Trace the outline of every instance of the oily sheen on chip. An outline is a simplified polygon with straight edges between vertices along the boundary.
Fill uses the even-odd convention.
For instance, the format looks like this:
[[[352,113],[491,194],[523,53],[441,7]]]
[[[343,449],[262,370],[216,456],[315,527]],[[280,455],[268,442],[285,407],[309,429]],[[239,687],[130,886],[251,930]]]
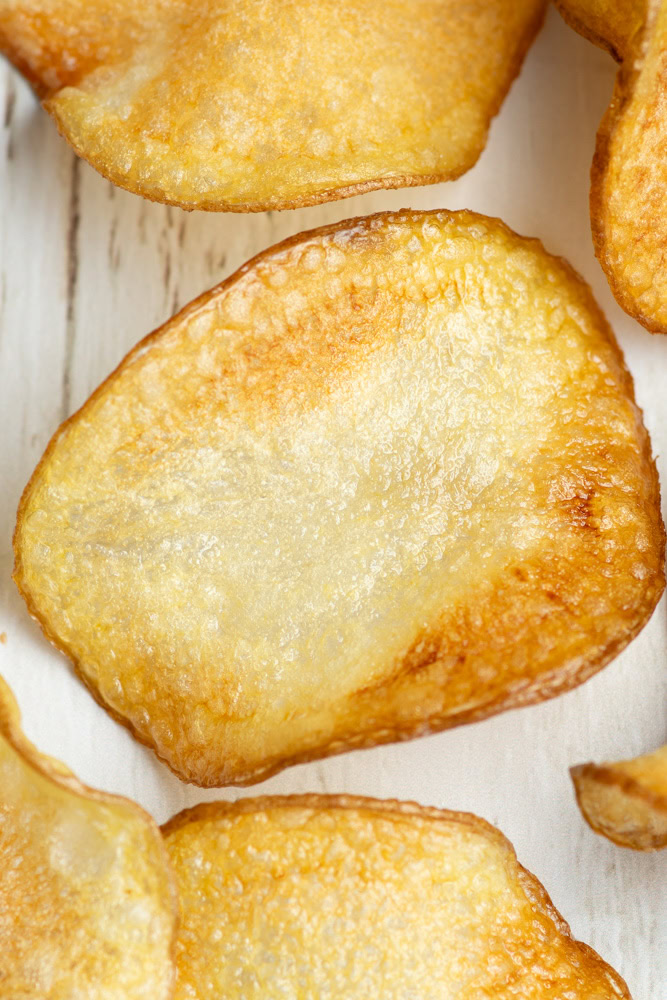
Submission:
[[[592,170],[591,219],[596,252],[620,306],[652,332],[667,333],[667,214],[665,207],[667,192],[667,80],[663,69],[667,47],[667,4],[653,0],[625,0],[617,5],[610,0],[558,0],[565,17],[580,32],[610,50],[621,63],[613,98],[599,128]]]
[[[586,820],[594,830],[620,845],[641,850],[654,850],[667,847],[667,744],[657,750],[634,759],[600,764],[589,763],[571,769],[578,803]]]
[[[539,1000],[610,1000],[630,997],[625,982],[588,947],[574,940],[540,883],[519,865],[511,845],[498,830],[473,815],[422,808],[413,804],[362,799],[310,796],[205,804],[177,816],[163,830],[179,890],[180,920],[175,956],[178,1000],[275,1000],[300,997],[354,1000],[475,1000],[479,998]]]
[[[339,198],[372,189],[432,183],[455,178],[473,166],[485,145],[489,127],[541,22],[546,0],[135,0],[0,0],[0,49],[27,76],[73,148],[111,181],[147,198],[199,209],[246,211],[296,207]]]
[[[267,251],[139,344],[77,414],[58,430],[21,498],[15,537],[15,581],[47,636],[69,656],[96,698],[184,779],[204,785],[256,782],[290,763],[443,729],[551,697],[582,682],[616,655],[646,623],[663,589],[664,538],[655,467],[621,354],[588,289],[566,264],[498,222],[466,212],[403,212],[347,222],[305,234]]]
[[[146,813],[131,801],[86,788],[59,762],[40,754],[22,735],[16,701],[0,677],[0,995],[7,1000],[169,1000],[173,995],[174,967],[172,957],[176,917],[176,899],[168,861],[158,828]]]

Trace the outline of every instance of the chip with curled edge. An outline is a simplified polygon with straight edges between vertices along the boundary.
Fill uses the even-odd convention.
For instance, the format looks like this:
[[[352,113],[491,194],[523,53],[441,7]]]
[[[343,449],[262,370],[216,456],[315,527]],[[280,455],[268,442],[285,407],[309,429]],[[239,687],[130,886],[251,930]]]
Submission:
[[[664,541],[656,469],[621,355],[588,289],[567,265],[496,221],[466,212],[403,212],[337,224],[271,248],[142,342],[54,437],[21,500],[15,537],[15,581],[48,637],[70,656],[96,697],[183,778],[204,785],[256,782],[290,763],[430,732],[550,697],[583,681],[623,649],[648,619],[664,586]]]
[[[590,763],[573,767],[571,771],[578,803],[586,820],[593,829],[619,845],[641,850],[655,850],[667,847],[667,744],[657,750],[634,759],[598,764]]]
[[[172,955],[176,917],[176,898],[170,868],[159,830],[149,816],[131,801],[84,787],[63,764],[38,752],[21,733],[17,704],[6,684],[0,677],[0,996],[25,1000],[168,1000],[173,996],[174,968]]]
[[[591,220],[595,250],[615,296],[622,308],[653,333],[667,333],[667,92],[667,79],[664,69],[667,50],[667,3],[656,0],[557,0],[565,18],[583,34],[609,49],[621,63],[611,103],[600,124],[591,174]]]
[[[519,864],[511,846],[498,830],[475,816],[421,807],[416,804],[344,797],[308,796],[203,804],[176,817],[162,829],[179,889],[180,921],[176,947],[177,997],[205,1000],[281,1000],[286,997],[403,1000],[476,1000],[480,998],[538,1000],[616,1000],[631,997],[624,982],[593,950],[575,940],[539,882]]]
[[[0,0],[0,48],[28,77],[73,148],[113,182],[148,198],[198,209],[248,211],[297,207],[382,188],[432,183],[455,178],[474,165],[485,144],[488,130],[541,22],[546,0],[141,0]]]

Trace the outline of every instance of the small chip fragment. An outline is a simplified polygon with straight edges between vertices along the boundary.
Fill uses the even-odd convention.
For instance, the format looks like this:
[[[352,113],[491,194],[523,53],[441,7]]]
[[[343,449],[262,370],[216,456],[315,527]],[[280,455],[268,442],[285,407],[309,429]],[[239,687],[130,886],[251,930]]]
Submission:
[[[580,765],[571,769],[577,800],[585,819],[593,829],[619,845],[645,851],[667,848],[667,744],[653,752],[633,759],[610,763]]]

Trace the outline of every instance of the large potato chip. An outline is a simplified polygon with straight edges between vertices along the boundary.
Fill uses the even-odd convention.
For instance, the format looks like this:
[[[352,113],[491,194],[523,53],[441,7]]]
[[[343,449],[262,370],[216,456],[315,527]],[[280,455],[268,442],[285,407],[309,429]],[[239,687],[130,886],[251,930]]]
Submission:
[[[139,345],[75,416],[56,433],[22,498],[15,539],[17,584],[46,633],[73,661],[96,697],[181,776],[203,785],[256,782],[289,763],[433,731],[550,697],[585,680],[618,653],[647,621],[663,588],[664,537],[654,464],[619,351],[587,288],[569,267],[495,221],[468,213],[404,213],[348,222],[298,237],[261,255]]]
[[[6,1000],[166,1000],[173,995],[174,967],[172,954],[176,917],[176,900],[169,864],[159,830],[147,814],[130,801],[84,787],[64,765],[38,752],[20,731],[18,708],[10,691],[0,677],[0,995]]]
[[[192,208],[243,211],[298,207],[379,188],[431,183],[457,177],[474,164],[485,145],[488,129],[542,20],[545,0],[145,0],[132,5],[114,0],[0,0],[0,48],[30,79],[74,149],[113,182],[143,196]]]
[[[402,1000],[409,997],[421,1000],[515,1000],[609,1000],[630,997],[625,982],[588,947],[574,940],[539,882],[518,864],[513,848],[498,830],[473,815],[423,808],[413,804],[362,799],[308,796],[201,805],[178,816],[164,827],[167,849],[176,873],[180,900],[180,924],[176,952],[178,1000],[277,1000],[288,997]]]
[[[585,20],[597,5],[581,1],[575,4],[565,4],[573,22],[583,28],[583,33],[602,41],[623,60],[618,74],[614,96],[600,126],[592,171],[591,212],[593,235],[596,251],[618,303],[651,332],[667,333],[667,123],[667,77],[663,71],[667,49],[667,4],[637,0],[618,5],[605,27],[603,15],[597,29],[592,18]],[[614,5],[607,1],[601,9],[611,11]],[[581,7],[580,18],[572,13]]]
[[[572,768],[571,773],[579,805],[586,820],[594,830],[620,845],[642,850],[652,850],[667,847],[667,744],[652,753],[630,760],[598,765],[591,763]]]

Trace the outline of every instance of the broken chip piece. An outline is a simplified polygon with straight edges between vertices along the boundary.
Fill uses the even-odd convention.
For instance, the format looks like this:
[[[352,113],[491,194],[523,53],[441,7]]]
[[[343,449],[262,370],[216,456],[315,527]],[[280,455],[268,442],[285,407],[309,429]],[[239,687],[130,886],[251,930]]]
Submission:
[[[292,239],[264,253],[142,342],[54,437],[23,495],[15,535],[15,581],[47,636],[69,656],[96,697],[183,778],[203,785],[251,783],[295,762],[431,732],[551,697],[584,681],[623,649],[649,618],[664,586],[664,538],[655,465],[622,357],[588,289],[567,265],[496,221],[466,212],[404,212],[345,222]]]
[[[21,733],[18,708],[8,687],[0,677],[0,994],[6,999],[43,1000],[50,998],[95,998],[101,1000],[168,1000],[173,994],[174,969],[172,955],[176,916],[175,892],[165,849],[158,828],[144,811],[128,800],[90,789],[81,784],[63,764],[38,752]]]
[[[499,831],[476,816],[420,807],[414,804],[345,797],[309,796],[204,804],[178,815],[162,829],[179,888],[180,924],[176,947],[177,997],[204,1000],[277,1000],[284,997],[344,997],[348,1000],[418,998],[425,1000],[495,998],[606,1000],[630,997],[625,983],[592,949],[574,940],[540,883],[520,865],[510,844]]]
[[[595,249],[616,298],[623,309],[653,333],[667,333],[667,214],[665,207],[667,192],[667,81],[664,72],[664,61],[667,50],[667,4],[628,0],[620,4],[568,0],[561,5],[568,20],[590,37],[603,44],[622,61],[613,98],[599,128],[592,170],[591,217]]]
[[[589,763],[572,768],[571,773],[578,802],[585,819],[593,829],[619,845],[642,850],[654,850],[667,847],[667,744],[654,752],[630,760],[599,764]]]
[[[131,5],[103,0],[0,0],[0,48],[28,78],[74,149],[111,181],[142,196],[192,209],[251,211],[304,206],[377,189],[432,183],[456,178],[474,165],[486,142],[488,130],[542,20],[546,0],[304,0],[217,0],[143,0]]]

